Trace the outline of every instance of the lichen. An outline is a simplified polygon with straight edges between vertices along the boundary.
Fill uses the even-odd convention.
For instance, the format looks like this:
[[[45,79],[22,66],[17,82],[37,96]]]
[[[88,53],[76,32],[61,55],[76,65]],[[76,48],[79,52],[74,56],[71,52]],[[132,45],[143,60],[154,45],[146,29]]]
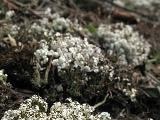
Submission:
[[[31,47],[31,51],[32,59],[28,58],[25,62],[30,64],[28,65],[27,63],[26,67],[30,66],[28,74],[29,78],[25,79],[25,82],[30,84],[33,89],[45,88],[47,86],[53,89],[49,91],[51,92],[51,96],[56,96],[55,86],[61,85],[61,90],[63,89],[65,92],[73,97],[78,97],[83,101],[87,102],[93,99],[98,96],[104,97],[110,89],[117,90],[123,92],[123,88],[130,92],[133,87],[132,81],[131,74],[126,73],[123,77],[120,72],[119,73],[120,68],[116,68],[112,60],[109,60],[108,55],[104,54],[104,51],[99,47],[93,44],[89,43],[89,39],[84,36],[83,37],[78,34],[76,30],[83,30],[83,28],[79,25],[77,21],[73,22],[70,20],[60,16],[51,12],[51,9],[47,8],[44,12],[44,18],[31,22],[22,25],[18,24],[14,25],[9,25],[8,31],[2,37],[9,35],[16,39],[17,45],[18,43],[25,44],[21,46],[25,53],[26,42]],[[24,83],[23,79],[19,78],[19,82]],[[102,30],[101,34],[105,33]],[[133,30],[129,27],[128,28],[132,31]],[[54,94],[52,90],[53,90],[54,88]],[[120,84],[120,88],[118,84]]]
[[[97,65],[101,62],[105,61],[105,58],[102,53],[100,48],[99,48],[94,45],[88,43],[87,39],[82,39],[79,37],[75,37],[68,33],[64,34],[56,33],[51,41],[47,43],[47,41],[43,40],[40,41],[40,48],[34,53],[38,61],[41,65],[45,64],[48,62],[48,58],[49,56],[53,56],[52,66],[53,65],[58,67],[58,71],[60,71],[67,68],[72,64],[74,68],[76,68],[80,67],[81,70],[87,72],[99,72],[100,69],[102,69],[105,71],[106,68],[107,70],[109,66],[103,66]]]
[[[135,6],[143,7],[142,6],[152,7],[152,4],[159,4],[160,2],[159,0],[144,0],[142,1],[138,0],[134,0],[134,2],[131,0],[126,0],[128,1],[124,0],[119,1],[121,0],[115,0],[114,3],[116,3],[116,4],[124,6],[128,3],[129,5],[129,3],[134,5]]]
[[[73,95],[77,95],[80,94],[78,89],[78,86],[80,86],[87,83],[87,81],[93,80],[97,78],[99,79],[103,78],[108,77],[108,79],[112,79],[112,75],[108,73],[110,73],[110,72],[114,73],[113,69],[111,65],[102,53],[101,49],[92,44],[89,44],[87,39],[82,39],[79,37],[75,37],[68,33],[64,34],[56,33],[51,41],[48,42],[44,40],[40,41],[40,48],[35,51],[35,56],[37,61],[40,65],[41,69],[43,69],[43,68],[48,61],[50,56],[52,56],[52,66],[53,66],[57,67],[59,76],[64,80],[68,81],[67,85],[72,86],[69,90],[70,94],[72,91]],[[74,89],[74,87],[77,87],[77,88]]]
[[[125,25],[122,23],[116,23],[118,24],[107,25],[103,25],[105,24],[100,25],[97,31],[97,34],[99,38],[99,41],[101,45],[106,51],[109,55],[114,56],[116,56],[120,64],[126,64],[139,65],[143,63],[147,58],[149,54],[151,45],[145,40],[143,36],[142,36],[129,25]]]
[[[84,103],[85,104],[81,104],[75,101],[71,101],[73,100],[69,98],[66,100],[68,101],[67,103],[55,102],[50,109],[49,113],[47,113],[48,107],[47,103],[40,97],[36,95],[35,95],[30,98],[25,100],[20,106],[17,110],[9,110],[4,113],[4,115],[1,120],[25,120],[23,119],[31,120],[29,119],[36,120],[60,120],[58,119],[65,120],[101,120],[105,119],[106,120],[110,120],[111,118],[109,113],[107,112],[98,113],[94,115],[93,113],[95,110],[95,108],[94,107]]]
[[[102,50],[98,47],[92,44],[90,44],[86,38],[83,39],[79,37],[74,36],[69,33],[64,34],[58,33],[56,33],[50,41],[41,40],[40,43],[40,47],[34,53],[35,57],[40,68],[39,69],[39,73],[41,69],[46,69],[46,65],[49,61],[48,60],[52,57],[51,61],[53,66],[57,68],[58,74],[61,79],[62,83],[62,86],[65,86],[66,90],[66,92],[70,94],[71,96],[78,97],[85,101],[91,100],[92,99],[96,96],[98,95],[103,96],[110,87],[114,87],[111,89],[117,89],[123,92],[123,89],[126,89],[129,93],[134,87],[132,84],[132,76],[129,72],[124,74],[124,76],[119,74],[121,69],[121,68],[114,67],[114,66],[110,60],[109,61],[105,55],[104,55]],[[119,83],[121,87],[118,86]],[[124,71],[121,72],[124,73]]]
[[[16,13],[12,10],[8,11],[6,13],[5,19],[10,20],[11,20],[11,19],[15,14]]]
[[[7,74],[4,74],[3,70],[0,70],[0,84],[2,85],[6,85],[7,83],[6,84],[7,80]]]

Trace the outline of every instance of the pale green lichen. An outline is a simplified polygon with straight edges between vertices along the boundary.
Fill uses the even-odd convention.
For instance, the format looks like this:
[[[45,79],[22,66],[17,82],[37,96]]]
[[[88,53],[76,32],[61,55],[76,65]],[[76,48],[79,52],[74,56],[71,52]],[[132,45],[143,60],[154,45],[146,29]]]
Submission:
[[[123,92],[123,89],[126,89],[127,92],[132,92],[131,89],[135,87],[132,84],[132,80],[131,75],[127,73],[123,76],[122,76],[116,73],[119,73],[120,68],[114,68],[113,64],[105,56],[100,48],[92,44],[90,44],[86,38],[83,39],[79,37],[74,36],[69,33],[64,34],[60,33],[56,33],[50,41],[41,40],[39,43],[40,43],[40,47],[34,53],[39,69],[39,74],[42,68],[42,70],[49,68],[45,65],[51,62],[53,66],[57,68],[58,72],[58,74],[63,81],[63,83],[61,83],[66,85],[66,92],[75,97],[79,97],[84,100],[94,98],[98,92],[103,95],[108,88],[110,83],[114,83],[114,89],[117,89],[116,85],[121,84],[120,86],[124,86],[122,87],[118,87],[119,90]],[[43,83],[41,81],[45,81],[42,79],[39,83]],[[90,98],[86,98],[89,94]],[[50,59],[51,61],[48,60]]]
[[[116,23],[118,24],[106,25],[104,24],[100,25],[97,31],[97,34],[99,38],[99,41],[101,45],[106,51],[109,55],[114,56],[117,58],[119,63],[122,64],[126,64],[139,65],[143,63],[147,58],[149,54],[151,45],[145,40],[143,36],[141,36],[138,32],[134,30],[132,26],[123,24],[124,23]]]
[[[115,72],[117,68],[114,68],[114,64],[106,57],[103,50],[99,47],[93,44],[89,43],[89,39],[80,37],[75,30],[83,30],[81,26],[76,21],[75,23],[56,14],[53,14],[49,8],[43,13],[47,16],[32,23],[28,22],[25,26],[15,25],[8,26],[13,30],[8,33],[16,39],[18,44],[18,39],[23,40],[29,43],[32,43],[32,39],[37,44],[33,51],[34,53],[34,57],[31,62],[32,71],[33,72],[29,74],[33,77],[30,79],[28,79],[28,83],[31,84],[34,89],[42,88],[48,85],[54,88],[57,83],[53,80],[56,79],[53,72],[56,72],[56,78],[58,75],[58,80],[62,86],[62,90],[65,85],[67,93],[74,97],[79,97],[85,101],[88,101],[100,95],[104,96],[109,88],[110,87],[117,89],[116,85],[119,83],[124,87],[118,87],[121,92],[123,89],[127,89],[129,92],[133,88],[132,83],[132,79],[128,78],[129,75],[125,75],[121,77]],[[131,86],[126,85],[127,83]],[[128,79],[128,81],[123,80]]]
[[[128,4],[131,4],[135,6],[140,6],[140,7],[144,6],[148,7],[152,7],[152,4],[160,4],[160,1],[158,0],[141,0],[143,1],[139,0],[133,0],[135,1],[131,0],[114,0],[114,4],[115,3],[119,5],[124,6]]]
[[[70,100],[72,99],[67,99],[68,102],[67,103],[63,103],[59,102],[54,103],[50,109],[50,113],[47,113],[48,106],[46,102],[40,97],[36,95],[35,95],[30,98],[24,101],[17,110],[9,110],[5,112],[3,118],[2,116],[2,120],[111,120],[110,114],[108,112],[104,112],[100,113],[94,115],[93,113],[95,110],[95,108],[94,107],[87,104],[81,104],[75,101]]]
[[[101,70],[107,71],[105,69],[109,70],[109,66],[103,66],[97,65],[101,62],[105,61],[105,58],[101,51],[101,49],[92,44],[89,44],[87,39],[82,39],[79,37],[75,37],[70,34],[69,33],[65,34],[56,33],[53,37],[53,39],[47,43],[48,42],[44,40],[40,41],[40,48],[35,51],[37,52],[34,53],[38,61],[41,65],[43,65],[47,63],[49,59],[49,56],[53,56],[52,65],[56,66],[58,67],[58,71],[60,71],[67,68],[72,64],[74,68],[76,68],[80,67],[81,70],[87,72],[98,72]]]
[[[82,83],[85,84],[90,81],[94,79],[98,82],[99,81],[95,78],[102,79],[112,80],[113,78],[114,71],[112,66],[108,60],[105,57],[102,52],[100,48],[95,46],[95,45],[89,43],[87,39],[81,39],[83,38],[73,36],[69,33],[64,34],[58,33],[56,33],[50,41],[41,40],[40,43],[40,47],[34,53],[36,59],[38,64],[39,64],[40,69],[45,69],[46,67],[45,65],[49,62],[49,58],[53,57],[52,58],[51,62],[53,67],[57,67],[59,76],[66,81],[69,86],[71,85],[73,87],[69,87],[69,91],[67,92],[74,93],[71,95],[80,95],[78,88],[79,85],[80,87]],[[91,73],[93,74],[88,74]]]
[[[0,84],[2,85],[6,85],[7,75],[8,74],[4,74],[3,70],[0,70]]]

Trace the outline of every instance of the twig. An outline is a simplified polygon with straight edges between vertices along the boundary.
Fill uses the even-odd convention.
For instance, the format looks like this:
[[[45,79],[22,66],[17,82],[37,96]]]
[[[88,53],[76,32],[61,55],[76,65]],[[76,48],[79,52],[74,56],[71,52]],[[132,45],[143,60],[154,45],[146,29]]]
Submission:
[[[107,1],[103,2],[99,0],[89,0],[96,3],[103,7],[107,12],[107,13],[111,13],[112,16],[117,15],[122,15],[122,17],[126,17],[127,19],[127,17],[132,18],[137,20],[138,17],[140,20],[141,20],[149,22],[153,24],[154,23],[158,21],[153,20],[151,17],[137,11],[132,10],[118,5],[114,3],[110,0],[105,0]],[[110,7],[113,9],[106,9],[106,8]],[[120,14],[117,14],[118,13]]]
[[[48,77],[50,69],[52,64],[53,56],[49,59],[49,63],[45,72],[45,74],[44,83],[47,84],[48,82]]]
[[[40,18],[42,18],[42,17],[39,13],[38,15],[38,11],[36,11],[30,8],[28,8],[28,6],[21,3],[15,0],[3,0],[3,2],[7,5],[9,9],[12,9],[17,10],[23,12],[24,10],[24,9],[28,11],[32,14]],[[23,9],[22,10],[22,8],[23,8]]]
[[[149,72],[146,73],[146,74],[148,78],[152,79],[153,80],[155,81],[153,82],[160,84],[160,82],[154,75]]]
[[[10,0],[3,0],[4,4],[6,4],[9,9],[19,10],[18,9],[20,8],[17,6],[13,3],[12,2],[14,1]]]
[[[74,0],[68,0],[69,5],[71,5],[74,9],[79,10],[79,6],[78,8],[77,5],[72,1]]]
[[[110,94],[107,94],[104,99],[104,100],[98,103],[93,106],[94,108],[95,109],[100,106],[104,104],[106,101],[109,95]]]

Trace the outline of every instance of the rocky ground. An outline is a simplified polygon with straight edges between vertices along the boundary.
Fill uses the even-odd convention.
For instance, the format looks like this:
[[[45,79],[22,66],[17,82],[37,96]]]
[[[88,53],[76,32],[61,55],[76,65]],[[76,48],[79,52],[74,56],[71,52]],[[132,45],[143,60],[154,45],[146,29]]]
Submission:
[[[142,2],[138,0],[134,2],[130,0],[116,0],[112,1],[108,0],[39,0],[32,1],[30,0],[3,0],[0,4],[0,117],[2,120],[11,119],[56,119],[61,118],[69,120],[89,119],[94,120],[107,120],[111,119],[122,120],[159,120],[160,118],[160,52],[160,8],[160,4],[159,0],[145,0]]]

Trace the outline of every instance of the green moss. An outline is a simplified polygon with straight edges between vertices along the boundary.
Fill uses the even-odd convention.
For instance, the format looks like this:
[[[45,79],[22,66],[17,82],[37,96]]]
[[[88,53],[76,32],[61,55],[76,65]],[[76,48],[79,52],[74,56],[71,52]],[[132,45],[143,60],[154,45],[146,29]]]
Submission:
[[[156,64],[160,64],[160,52],[158,52],[155,54],[153,59],[154,59]]]
[[[160,52],[157,52],[153,54],[152,59],[148,60],[147,63],[150,64],[151,63],[156,64],[160,64]]]
[[[97,29],[96,26],[91,23],[92,24],[87,25],[86,27],[89,32],[94,33],[98,30]]]
[[[127,2],[125,3],[125,7],[126,7],[131,10],[135,10],[136,8],[136,6],[135,5],[130,3],[131,2]]]

